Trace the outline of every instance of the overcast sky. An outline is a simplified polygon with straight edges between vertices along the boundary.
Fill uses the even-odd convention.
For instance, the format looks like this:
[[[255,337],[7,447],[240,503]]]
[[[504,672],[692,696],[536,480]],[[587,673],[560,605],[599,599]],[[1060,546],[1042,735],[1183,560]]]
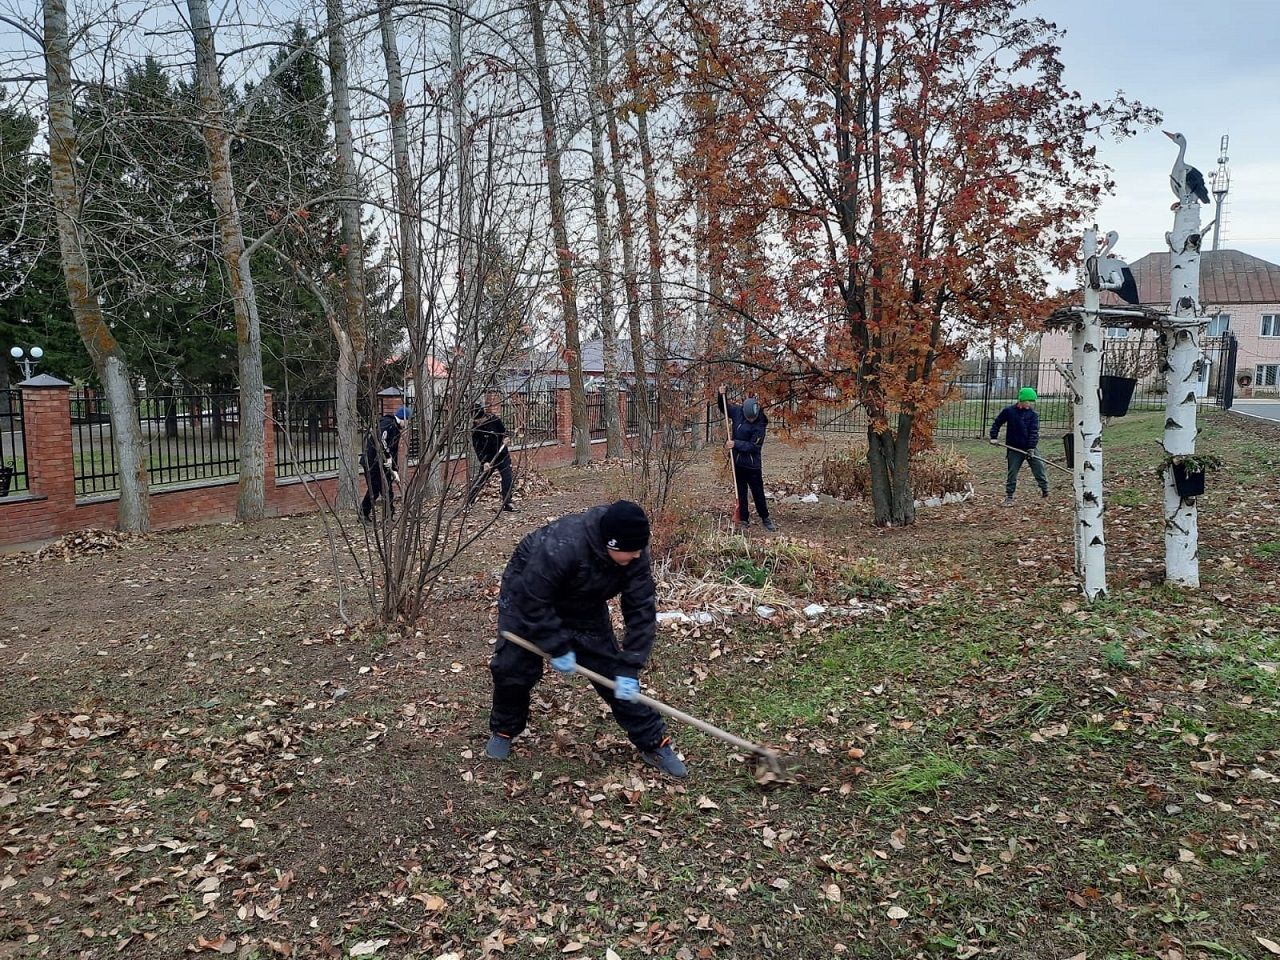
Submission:
[[[1280,0],[1031,0],[1025,12],[1052,21],[1068,32],[1062,44],[1066,83],[1091,101],[1111,97],[1116,90],[1162,111],[1165,131],[1182,132],[1188,139],[1187,161],[1201,170],[1208,181],[1217,164],[1220,136],[1230,134],[1230,181],[1222,245],[1280,263]],[[1162,235],[1173,226],[1168,174],[1178,149],[1156,129],[1120,143],[1103,141],[1100,156],[1116,171],[1116,195],[1104,201],[1099,214],[1099,228],[1120,232],[1119,252],[1130,262],[1149,252],[1167,250]],[[1207,226],[1213,217],[1211,205],[1203,209],[1202,222]]]

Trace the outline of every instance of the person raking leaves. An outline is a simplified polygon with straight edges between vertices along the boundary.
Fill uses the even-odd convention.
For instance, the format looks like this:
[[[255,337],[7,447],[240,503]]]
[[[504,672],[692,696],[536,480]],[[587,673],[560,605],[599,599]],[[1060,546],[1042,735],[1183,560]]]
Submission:
[[[511,503],[513,483],[512,464],[507,442],[507,432],[504,422],[495,414],[488,413],[482,404],[473,405],[472,416],[471,442],[481,469],[468,495],[466,506],[472,505],[494,472],[500,474],[500,488],[503,511],[513,512],[517,509]]]
[[[524,731],[529,719],[531,691],[542,677],[544,659],[503,638],[503,630],[524,637],[549,655],[554,669],[571,674],[578,663],[616,681],[616,692],[600,684],[592,684],[646,763],[677,779],[687,776],[687,768],[671,745],[662,715],[635,699],[640,693],[638,675],[649,659],[656,636],[656,590],[648,549],[651,527],[642,506],[623,500],[559,518],[523,537],[503,572],[498,603],[498,641],[490,666],[494,688],[485,755],[497,761],[509,758],[513,739]],[[621,643],[615,638],[607,602],[618,597],[625,627]]]
[[[400,438],[404,427],[412,415],[412,407],[402,406],[392,414],[386,414],[381,417],[374,431],[367,435],[361,462],[364,469],[367,489],[361,504],[361,519],[366,522],[373,521],[375,501],[384,498],[388,515],[394,515],[394,496],[393,483],[399,482],[398,466]]]
[[[1038,415],[1032,406],[1038,399],[1036,391],[1030,387],[1023,387],[1019,392],[1017,402],[1004,408],[996,417],[990,429],[990,443],[1000,445],[998,435],[1001,427],[1005,426],[1007,469],[1004,506],[1013,506],[1018,474],[1024,462],[1028,462],[1034,478],[1040,489],[1042,498],[1048,498],[1048,480],[1041,460],[1036,452],[1039,436],[1039,424]]]
[[[738,500],[737,523],[744,528],[749,526],[748,491],[754,500],[764,530],[772,531],[777,528],[771,519],[763,482],[762,449],[769,421],[756,397],[749,397],[740,405],[729,405],[723,389],[719,393],[720,406],[731,420],[731,435],[724,444],[732,454]]]

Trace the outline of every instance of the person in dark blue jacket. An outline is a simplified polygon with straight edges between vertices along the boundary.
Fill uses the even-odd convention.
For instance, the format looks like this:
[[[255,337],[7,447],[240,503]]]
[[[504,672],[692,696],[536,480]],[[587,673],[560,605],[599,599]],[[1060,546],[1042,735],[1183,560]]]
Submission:
[[[721,409],[726,411],[731,423],[731,437],[726,442],[726,448],[732,452],[734,470],[739,503],[738,522],[743,527],[749,526],[748,491],[752,494],[763,528],[770,531],[777,529],[771,519],[763,485],[762,450],[769,421],[756,398],[750,396],[740,405],[728,405],[722,389],[720,396]]]
[[[1048,496],[1048,482],[1042,462],[1036,451],[1039,437],[1039,418],[1032,405],[1038,400],[1036,391],[1031,386],[1020,389],[1017,402],[1004,408],[996,417],[990,429],[990,442],[999,445],[998,434],[1003,425],[1006,431],[1007,460],[1006,497],[1002,504],[1009,507],[1013,504],[1018,474],[1024,461],[1029,463],[1032,474],[1040,489],[1042,498]]]

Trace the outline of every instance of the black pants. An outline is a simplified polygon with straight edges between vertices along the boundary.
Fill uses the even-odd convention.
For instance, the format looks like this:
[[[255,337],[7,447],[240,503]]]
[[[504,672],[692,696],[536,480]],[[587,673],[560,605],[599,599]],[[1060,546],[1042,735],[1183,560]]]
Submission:
[[[738,493],[739,503],[738,515],[740,522],[746,523],[749,519],[748,502],[748,490],[755,501],[756,508],[761,521],[769,521],[769,511],[763,484],[762,468],[746,468],[735,464],[734,470]]]
[[[531,692],[543,675],[544,659],[500,637],[490,667],[494,683],[493,701],[489,724],[490,731],[514,738],[527,727]],[[617,699],[609,688],[593,683],[596,692],[610,708],[615,719],[635,746],[642,751],[650,751],[659,746],[666,737],[665,723],[661,715],[646,705]],[[616,677],[616,664],[614,660],[587,648],[576,640],[573,645],[579,664],[607,677]],[[600,638],[590,638],[598,646]]]
[[[509,456],[501,462],[492,470],[482,471],[472,488],[467,501],[468,505],[474,503],[486,485],[493,472],[497,472],[500,476],[501,494],[503,505],[509,505],[511,501],[513,482],[513,471]]]
[[[394,514],[394,495],[393,486],[389,472],[379,464],[371,467],[366,465],[365,472],[367,488],[366,493],[361,503],[361,514],[366,519],[373,519],[374,505],[377,500],[385,495],[386,506],[388,513]]]

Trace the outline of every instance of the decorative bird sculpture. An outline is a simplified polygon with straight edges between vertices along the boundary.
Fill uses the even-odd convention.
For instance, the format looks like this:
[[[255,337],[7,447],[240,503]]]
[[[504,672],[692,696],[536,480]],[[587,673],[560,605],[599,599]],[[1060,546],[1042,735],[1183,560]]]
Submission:
[[[1170,184],[1173,192],[1180,201],[1185,192],[1195,196],[1201,203],[1208,204],[1210,199],[1202,172],[1185,162],[1185,155],[1187,147],[1187,139],[1180,133],[1171,133],[1164,131],[1165,135],[1179,147],[1179,152],[1170,174]]]
[[[1096,258],[1092,258],[1087,266],[1090,284],[1094,289],[1114,291],[1119,298],[1132,305],[1138,305],[1140,301],[1135,278],[1127,263],[1119,258],[1107,256],[1119,242],[1119,234],[1115,231],[1109,231]]]

